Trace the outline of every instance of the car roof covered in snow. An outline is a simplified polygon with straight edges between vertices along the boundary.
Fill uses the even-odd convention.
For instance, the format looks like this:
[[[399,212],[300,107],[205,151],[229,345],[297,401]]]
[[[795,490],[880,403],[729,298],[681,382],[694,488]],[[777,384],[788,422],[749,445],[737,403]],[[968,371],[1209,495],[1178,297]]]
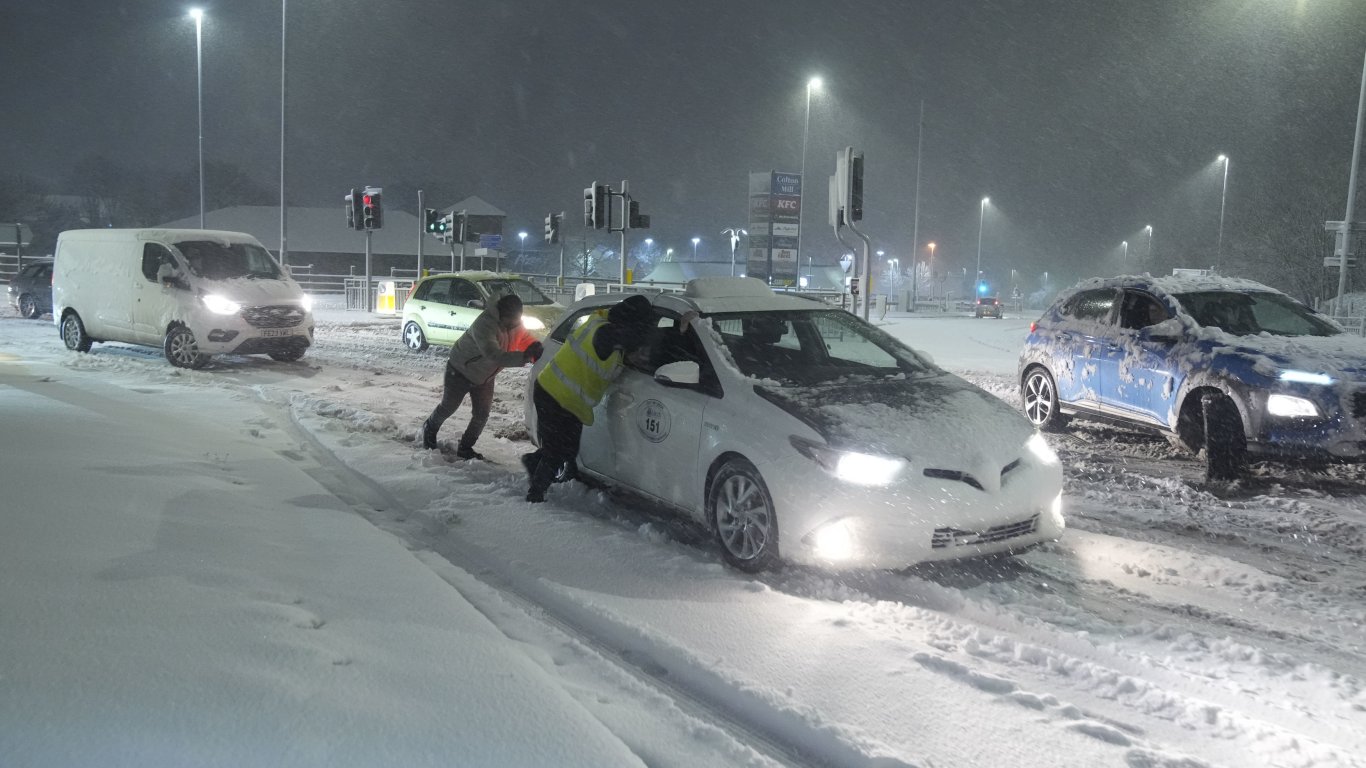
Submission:
[[[822,310],[831,308],[820,300],[798,294],[775,292],[762,281],[755,278],[706,277],[693,280],[686,284],[684,291],[671,293],[647,291],[643,293],[651,298],[652,304],[680,311],[695,310],[704,315],[724,313],[779,311],[789,310],[802,311]],[[630,293],[593,294],[577,302],[574,306],[606,306],[621,300]]]
[[[1115,287],[1151,288],[1170,294],[1177,294],[1208,291],[1225,291],[1248,292],[1259,291],[1281,293],[1272,287],[1251,280],[1214,274],[1182,274],[1161,276],[1141,275],[1128,275],[1104,278],[1093,278],[1079,282],[1069,291],[1069,295],[1078,291],[1098,288]]]

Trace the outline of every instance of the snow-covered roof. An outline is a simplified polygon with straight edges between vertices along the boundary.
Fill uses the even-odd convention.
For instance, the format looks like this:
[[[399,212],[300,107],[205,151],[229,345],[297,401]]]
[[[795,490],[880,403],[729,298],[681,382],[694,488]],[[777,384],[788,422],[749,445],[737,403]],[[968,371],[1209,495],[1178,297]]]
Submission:
[[[1170,294],[1217,290],[1279,292],[1273,288],[1251,280],[1214,274],[1182,274],[1157,276],[1145,275],[1126,275],[1104,278],[1093,278],[1081,281],[1073,287],[1074,291],[1105,287],[1144,287],[1149,286]]]
[[[348,254],[364,254],[365,233],[347,228],[345,210],[340,201],[333,207],[288,207],[287,212],[287,243],[289,251]],[[205,219],[206,229],[249,233],[272,251],[278,250],[280,238],[280,210],[278,206],[235,206],[206,212]],[[424,252],[430,254],[449,253],[448,246],[430,235],[421,232],[421,225],[417,217],[402,210],[385,209],[383,219],[383,227],[373,233],[372,252],[376,254],[416,255],[418,236],[425,238]],[[199,229],[199,216],[195,215],[159,225],[168,229]]]

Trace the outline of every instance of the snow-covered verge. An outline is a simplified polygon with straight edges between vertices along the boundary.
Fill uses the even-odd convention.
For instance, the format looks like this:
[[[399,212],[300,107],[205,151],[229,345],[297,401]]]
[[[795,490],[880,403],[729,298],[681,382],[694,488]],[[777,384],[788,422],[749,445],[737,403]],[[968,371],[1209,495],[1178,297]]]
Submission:
[[[53,330],[0,320],[0,352],[52,361],[59,378],[130,380],[242,395],[273,416],[270,431],[315,463],[323,494],[350,499],[366,520],[397,537],[427,565],[572,692],[580,686],[559,665],[567,653],[537,636],[563,631],[575,647],[651,692],[625,701],[657,701],[698,718],[696,727],[635,729],[626,707],[591,703],[596,694],[574,698],[650,765],[762,761],[739,742],[776,743],[786,760],[845,765],[1359,765],[1366,750],[1366,674],[1361,637],[1366,624],[1366,568],[1362,567],[1363,477],[1353,469],[1217,490],[1201,486],[1195,464],[1147,436],[1084,425],[1056,444],[1068,468],[1066,507],[1072,529],[1061,541],[1012,560],[839,576],[798,569],[756,579],[721,568],[707,535],[659,511],[576,485],[555,487],[548,505],[527,506],[516,454],[528,448],[520,421],[523,372],[504,372],[490,425],[479,446],[493,461],[457,463],[413,444],[417,426],[440,396],[441,350],[414,356],[398,345],[396,321],[322,314],[317,347],[298,365],[231,357],[207,371],[175,374],[156,353],[109,345],[83,357],[60,350]],[[1025,320],[892,319],[886,328],[1013,404],[1014,357]],[[397,638],[415,665],[431,662],[430,652]],[[442,432],[442,441],[454,441],[467,413],[461,410]],[[594,667],[595,691],[607,673]]]

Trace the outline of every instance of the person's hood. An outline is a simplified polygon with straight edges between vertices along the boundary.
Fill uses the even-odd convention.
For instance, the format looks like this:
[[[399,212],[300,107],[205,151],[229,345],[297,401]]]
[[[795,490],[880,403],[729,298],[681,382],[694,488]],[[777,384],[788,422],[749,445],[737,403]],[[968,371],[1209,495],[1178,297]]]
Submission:
[[[989,488],[998,486],[1002,470],[1026,454],[1026,443],[1035,430],[1023,416],[1000,399],[949,373],[921,378],[860,378],[826,386],[782,387],[755,384],[755,392],[817,431],[832,448],[906,458],[916,470],[937,469],[971,474]]]

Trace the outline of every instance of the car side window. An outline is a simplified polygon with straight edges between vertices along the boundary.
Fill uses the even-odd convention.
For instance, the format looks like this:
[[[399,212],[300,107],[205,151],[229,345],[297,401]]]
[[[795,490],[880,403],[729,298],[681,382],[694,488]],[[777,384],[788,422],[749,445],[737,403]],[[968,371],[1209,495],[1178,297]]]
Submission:
[[[460,279],[452,279],[451,284],[451,290],[450,299],[447,303],[462,307],[468,307],[470,301],[478,301],[482,303],[484,299],[478,288],[471,282]]]
[[[165,246],[155,243],[146,243],[144,247],[142,262],[142,273],[149,282],[157,282],[159,269],[163,264],[167,264],[174,268],[179,268],[175,258]]]
[[[428,288],[425,296],[421,297],[424,300],[433,303],[446,304],[450,304],[450,279],[440,279],[431,281],[427,284]]]
[[[1125,291],[1120,316],[1120,326],[1126,329],[1138,330],[1158,323],[1167,320],[1169,315],[1165,307],[1153,296],[1136,291]]]
[[[1109,288],[1105,289],[1096,289],[1080,292],[1064,305],[1062,312],[1065,316],[1075,320],[1094,322],[1106,322],[1115,301],[1115,291]]]
[[[594,311],[601,307],[585,307],[565,318],[550,335],[550,339],[562,344],[572,332],[580,327]]]

